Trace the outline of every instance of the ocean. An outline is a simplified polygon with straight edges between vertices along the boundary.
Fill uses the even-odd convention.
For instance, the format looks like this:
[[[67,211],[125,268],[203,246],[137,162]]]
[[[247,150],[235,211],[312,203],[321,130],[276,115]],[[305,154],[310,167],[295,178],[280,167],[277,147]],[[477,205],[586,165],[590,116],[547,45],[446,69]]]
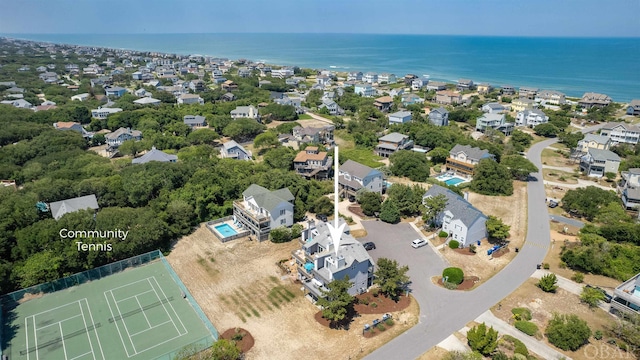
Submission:
[[[287,65],[341,71],[384,72],[393,73],[400,77],[406,74],[427,75],[433,80],[456,81],[460,78],[472,79],[475,83],[486,82],[498,86],[505,85],[533,87],[560,91],[571,97],[580,97],[585,92],[597,92],[609,95],[616,101],[625,102],[640,98],[640,38],[549,38],[406,35],[345,34],[124,34],[101,35],[85,34],[7,34],[3,36],[31,40],[181,54],[197,54],[234,59],[243,58],[279,65]]]

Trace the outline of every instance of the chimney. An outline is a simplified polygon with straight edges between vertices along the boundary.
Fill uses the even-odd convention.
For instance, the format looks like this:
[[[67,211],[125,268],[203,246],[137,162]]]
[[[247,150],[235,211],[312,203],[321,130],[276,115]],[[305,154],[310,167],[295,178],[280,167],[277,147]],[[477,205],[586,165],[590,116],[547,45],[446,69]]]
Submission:
[[[463,196],[465,201],[468,201],[469,199],[468,200],[469,196],[469,192],[465,191],[464,193],[463,191]]]

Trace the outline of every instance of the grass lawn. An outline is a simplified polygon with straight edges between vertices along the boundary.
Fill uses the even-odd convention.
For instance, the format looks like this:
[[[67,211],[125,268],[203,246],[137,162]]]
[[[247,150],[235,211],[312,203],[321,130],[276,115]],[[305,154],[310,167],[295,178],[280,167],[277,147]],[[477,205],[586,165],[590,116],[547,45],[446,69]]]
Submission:
[[[563,182],[569,184],[578,184],[577,179],[579,175],[572,173],[567,172],[554,169],[543,169],[543,175],[546,180],[554,181],[559,182]]]
[[[344,149],[340,151],[340,155],[344,157],[345,159],[349,159],[370,167],[375,168],[385,165],[377,160],[382,160],[382,157],[375,155],[371,149],[363,148],[352,148],[350,149]]]
[[[307,114],[300,114],[299,116],[298,114],[298,119],[301,120],[307,120],[314,119],[314,118]]]

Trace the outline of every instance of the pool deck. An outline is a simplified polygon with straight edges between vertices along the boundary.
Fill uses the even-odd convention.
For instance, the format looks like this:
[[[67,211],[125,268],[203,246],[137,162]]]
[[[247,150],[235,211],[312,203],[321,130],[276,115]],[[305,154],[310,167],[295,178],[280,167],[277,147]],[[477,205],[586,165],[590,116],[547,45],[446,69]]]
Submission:
[[[226,242],[229,241],[248,236],[250,235],[250,231],[245,229],[240,229],[234,224],[232,219],[225,219],[222,221],[212,221],[207,223],[207,227],[211,232],[214,235],[222,242]],[[232,235],[226,236],[219,231],[219,230],[215,228],[222,225],[227,225],[233,229],[237,233]]]

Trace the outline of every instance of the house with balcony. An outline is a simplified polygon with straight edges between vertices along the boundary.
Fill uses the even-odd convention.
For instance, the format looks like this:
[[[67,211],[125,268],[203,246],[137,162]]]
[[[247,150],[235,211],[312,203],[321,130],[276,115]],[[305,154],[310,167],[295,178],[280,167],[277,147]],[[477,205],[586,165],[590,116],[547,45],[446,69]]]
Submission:
[[[378,76],[378,82],[380,83],[393,84],[397,82],[397,78],[396,78],[395,74],[383,73]]]
[[[204,127],[207,125],[205,116],[195,115],[185,115],[183,118],[183,123],[187,125],[192,129],[196,129],[199,128]]]
[[[289,227],[293,225],[294,197],[287,187],[278,190],[272,191],[256,184],[251,184],[243,193],[243,199],[233,203],[233,216],[234,220],[242,229],[250,231],[253,236],[259,241],[268,240],[270,231],[279,227]]]
[[[412,120],[412,113],[409,111],[399,111],[388,115],[389,123],[390,125],[395,124],[401,124],[409,122],[413,121]]]
[[[349,72],[347,75],[347,81],[362,81],[363,75],[363,73],[358,71],[356,72]]]
[[[184,93],[186,94],[182,94],[177,97],[177,103],[180,104],[200,104],[200,105],[204,104],[204,100],[198,95],[194,94],[188,94]]]
[[[220,154],[222,158],[226,158],[238,160],[252,160],[252,155],[251,151],[246,150],[244,147],[233,140],[223,143],[222,148]]]
[[[433,125],[440,126],[448,126],[449,124],[448,120],[449,114],[449,113],[444,107],[440,107],[430,111],[428,115],[429,120]]]
[[[532,109],[530,110],[525,110],[517,113],[516,118],[516,126],[525,126],[533,128],[538,125],[546,123],[549,121],[549,117],[541,110],[537,109]]]
[[[537,102],[548,104],[557,105],[562,105],[566,103],[566,97],[564,93],[558,91],[552,90],[542,90],[537,93],[534,100]]]
[[[456,89],[459,91],[473,90],[475,87],[475,85],[472,80],[468,79],[459,79],[456,86]]]
[[[624,205],[626,210],[640,210],[640,168],[631,168],[627,171],[621,171],[621,179],[618,185],[618,191],[621,195],[621,199]]]
[[[586,134],[582,140],[578,141],[576,150],[581,153],[586,154],[590,148],[604,150],[609,150],[610,145],[611,141],[607,136],[592,134]]]
[[[123,142],[129,140],[133,140],[138,141],[142,139],[142,135],[141,131],[136,130],[132,130],[128,128],[121,127],[115,131],[111,132],[104,135],[108,148],[114,149],[119,147]]]
[[[446,83],[437,81],[429,81],[426,87],[428,91],[441,91],[446,89]]]
[[[493,91],[493,86],[487,83],[479,83],[481,84],[477,84],[477,90],[479,94],[487,94]]]
[[[309,143],[322,144],[332,146],[334,143],[334,137],[333,133],[335,128],[333,125],[328,125],[323,127],[305,127],[297,126],[292,129],[292,135],[295,140],[301,143]]]
[[[510,135],[513,130],[514,124],[506,122],[506,118],[504,114],[498,114],[486,113],[476,120],[476,130],[481,132],[485,132],[489,128],[491,128],[503,132],[506,136]]]
[[[461,145],[457,144],[450,150],[450,154],[446,161],[445,167],[447,171],[451,171],[469,177],[473,177],[475,167],[481,160],[487,158],[492,159],[495,157],[487,151],[476,147],[472,147],[468,145]]]
[[[534,100],[539,90],[538,88],[526,87],[520,87],[519,90],[518,94],[520,98],[525,98],[529,99]]]
[[[389,96],[383,96],[376,99],[373,105],[380,111],[383,112],[388,112],[393,104],[393,100],[394,99]]]
[[[518,112],[520,112],[526,110],[534,109],[537,105],[534,100],[533,100],[526,98],[521,98],[517,99],[514,99],[511,103],[511,110]]]
[[[326,108],[331,115],[342,115],[344,114],[344,110],[333,100],[327,99],[323,99],[321,105],[317,108],[322,109]]]
[[[456,240],[460,243],[460,247],[465,247],[487,238],[486,222],[488,217],[468,202],[466,198],[460,196],[448,189],[438,185],[432,185],[423,197],[423,205],[426,199],[440,195],[444,195],[447,199],[447,203],[443,211],[435,217],[434,223],[448,234],[448,239]]]
[[[591,177],[601,177],[609,172],[617,174],[621,159],[618,155],[608,150],[592,149],[588,149],[587,154],[581,157],[580,162],[580,171]]]
[[[363,83],[356,83],[354,86],[354,93],[360,95],[364,97],[372,97],[376,94],[376,90],[373,88],[371,84]]]
[[[249,118],[258,121],[260,120],[260,116],[257,108],[252,105],[248,105],[250,106],[238,106],[233,110],[229,113],[232,119],[245,118]]]
[[[421,77],[423,78],[419,78],[412,80],[411,85],[411,89],[415,91],[417,91],[421,90],[426,87],[429,83],[429,79],[425,77]]]
[[[612,146],[620,143],[637,144],[640,138],[640,127],[631,124],[627,124],[622,122],[610,122],[603,126],[600,131],[600,135],[608,137],[611,141]]]
[[[339,167],[339,182],[339,195],[346,198],[351,197],[355,197],[357,191],[364,188],[365,189],[382,194],[384,182],[382,172],[371,168],[365,165],[356,162],[352,160],[348,160]]]
[[[373,84],[371,83],[376,83],[379,81],[377,73],[369,72],[368,72],[363,75],[363,82]]]
[[[491,103],[484,104],[481,109],[484,113],[497,114],[502,114],[508,112],[507,108],[503,105],[499,103],[495,102],[489,102]]]
[[[380,156],[385,157],[389,157],[394,153],[401,150],[411,150],[414,144],[413,140],[410,140],[408,135],[393,132],[379,138],[379,142],[375,149],[375,153]]]
[[[354,295],[365,292],[373,283],[375,263],[361,243],[350,235],[348,226],[345,226],[340,242],[339,249],[335,250],[327,223],[323,222],[316,223],[312,221],[303,233],[303,242],[301,248],[292,252],[293,258],[296,262],[298,278],[302,283],[305,293],[313,302],[322,297],[328,283],[348,277],[351,285],[347,293]],[[338,222],[345,223],[341,217]]]
[[[441,104],[449,105],[453,105],[458,104],[462,102],[462,97],[460,93],[455,91],[445,90],[441,91],[436,92],[436,103]]]
[[[293,161],[294,169],[297,173],[307,178],[322,179],[329,179],[332,175],[332,166],[333,158],[326,152],[320,152],[317,146],[307,146],[304,150],[299,152]]]
[[[629,115],[640,116],[640,100],[635,99],[631,101],[627,107],[626,114]]]
[[[99,107],[100,108],[91,110],[92,117],[98,119],[105,119],[110,115],[119,112],[123,111],[122,110],[121,108],[117,108]]]
[[[512,96],[514,95],[516,91],[514,87],[510,85],[502,85],[500,89],[502,95],[508,96]]]
[[[596,93],[589,92],[584,94],[583,96],[579,101],[579,105],[586,109],[589,109],[593,107],[601,108],[610,104],[612,100],[608,95]]]
[[[611,302],[611,313],[624,316],[633,315],[640,315],[640,273],[624,282],[614,289],[613,298]]]
[[[404,94],[404,93],[400,95],[401,97],[401,101],[403,106],[406,106],[415,104],[419,104],[424,102],[424,99],[420,98],[418,95],[411,93]],[[392,95],[391,92],[390,95]]]
[[[126,89],[121,87],[115,86],[106,86],[104,89],[107,96],[110,96],[118,98],[125,94],[127,91]]]

